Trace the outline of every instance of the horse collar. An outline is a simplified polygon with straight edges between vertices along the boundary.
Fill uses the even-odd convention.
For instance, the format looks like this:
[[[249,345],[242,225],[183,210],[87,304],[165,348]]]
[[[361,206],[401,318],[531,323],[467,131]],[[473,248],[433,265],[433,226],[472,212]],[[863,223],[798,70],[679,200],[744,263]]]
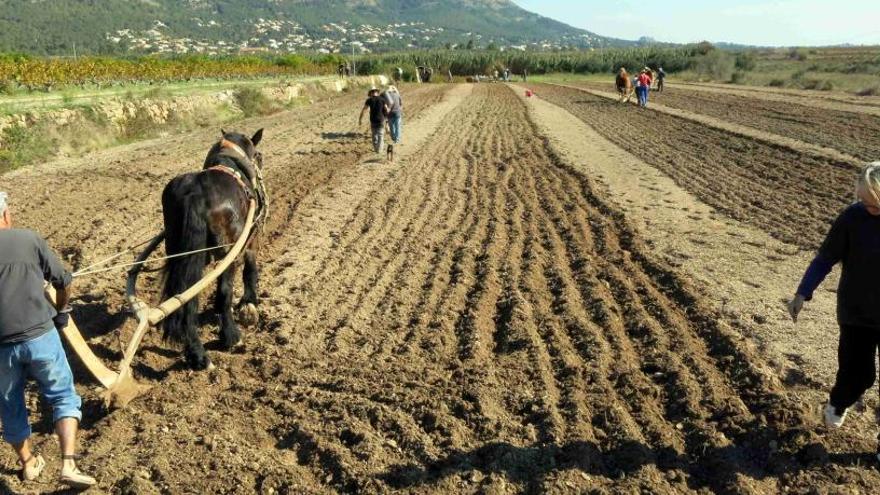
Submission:
[[[208,168],[204,170],[206,171],[213,170],[221,172],[231,176],[235,178],[239,185],[246,191],[249,196],[251,195],[251,188],[247,186],[240,172],[226,165],[219,164]]]
[[[225,149],[232,150],[242,158],[250,161],[250,158],[241,147],[233,142],[226,139],[222,138],[219,143],[220,149]]]

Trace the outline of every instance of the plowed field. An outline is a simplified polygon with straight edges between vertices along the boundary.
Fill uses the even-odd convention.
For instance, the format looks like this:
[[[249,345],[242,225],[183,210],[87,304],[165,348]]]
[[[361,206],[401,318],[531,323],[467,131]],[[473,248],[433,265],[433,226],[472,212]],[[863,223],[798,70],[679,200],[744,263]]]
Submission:
[[[667,88],[661,93],[651,92],[651,99],[664,105],[696,112],[768,132],[839,150],[865,161],[874,161],[880,154],[880,145],[877,137],[880,133],[880,116],[868,114],[814,107],[804,103],[776,101],[717,92],[707,92],[685,86]],[[603,91],[614,91],[612,84],[582,83],[577,86]]]
[[[651,111],[633,112],[629,106],[573,89],[549,85],[537,85],[541,97],[567,109],[615,144],[634,154],[671,177],[681,186],[697,195],[701,200],[737,219],[756,225],[784,241],[812,249],[820,243],[833,219],[853,195],[854,165],[820,158],[788,148],[765,143],[708,127],[696,122]],[[880,138],[875,134],[868,146],[878,149]]]
[[[653,493],[826,493],[842,486],[865,494],[880,487],[880,475],[871,466],[872,439],[858,432],[824,438],[813,405],[800,400],[804,390],[783,385],[752,342],[711,309],[702,289],[660,259],[596,183],[556,153],[519,97],[505,85],[405,87],[407,138],[394,165],[369,156],[367,142],[354,128],[362,98],[351,95],[269,118],[239,123],[247,131],[266,126],[263,151],[274,201],[261,258],[261,324],[245,331],[245,344],[230,354],[208,347],[217,369],[197,374],[184,369],[177,351],[150,334],[138,357],[135,374],[154,387],[124,410],[105,412],[85,371],[75,370],[86,402],[82,462],[110,493]],[[801,246],[815,243],[847,196],[852,169],[659,115],[644,129],[634,127],[646,114],[575,91],[542,86],[539,95],[564,107],[619,145],[690,186],[708,203]],[[103,152],[69,165],[51,164],[1,177],[13,197],[17,224],[41,230],[76,268],[146,237],[160,226],[159,191],[171,176],[196,167],[216,134],[207,131]],[[120,358],[117,334],[132,331],[122,308],[123,275],[107,275],[78,283],[75,317],[98,353],[110,362]],[[54,483],[23,484],[13,479],[15,460],[5,452],[1,482],[10,490],[51,491]],[[38,444],[51,460],[56,452],[45,415],[38,415]],[[216,320],[208,313],[202,319],[203,340],[214,341]],[[803,210],[824,212],[805,220]]]

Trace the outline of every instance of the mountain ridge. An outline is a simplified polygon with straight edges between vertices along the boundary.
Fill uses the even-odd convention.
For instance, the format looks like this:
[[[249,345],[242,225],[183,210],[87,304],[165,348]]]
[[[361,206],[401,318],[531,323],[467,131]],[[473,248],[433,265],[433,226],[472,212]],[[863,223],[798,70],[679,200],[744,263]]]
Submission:
[[[263,49],[276,52],[322,51],[329,53],[345,51],[353,44],[359,51],[383,51],[463,45],[471,41],[478,46],[494,45],[500,48],[549,50],[567,47],[592,48],[633,45],[637,42],[601,36],[525,10],[508,0],[128,0],[0,0],[0,51],[69,56],[77,46],[80,53],[107,54],[130,53],[226,53]]]

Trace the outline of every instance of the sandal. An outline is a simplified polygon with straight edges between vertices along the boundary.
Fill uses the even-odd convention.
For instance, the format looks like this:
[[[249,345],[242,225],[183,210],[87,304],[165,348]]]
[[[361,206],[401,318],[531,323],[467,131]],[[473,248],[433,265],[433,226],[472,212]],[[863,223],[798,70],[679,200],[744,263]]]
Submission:
[[[39,453],[31,455],[27,460],[19,460],[23,467],[21,473],[21,479],[25,481],[32,481],[39,477],[46,465],[46,463],[43,458]],[[35,461],[32,467],[27,467],[31,460]]]
[[[76,467],[72,469],[65,471],[64,467],[61,474],[60,481],[70,487],[76,489],[85,489],[94,486],[97,482],[94,478],[83,473]],[[74,455],[63,455],[61,459],[68,460],[74,460],[78,457]]]

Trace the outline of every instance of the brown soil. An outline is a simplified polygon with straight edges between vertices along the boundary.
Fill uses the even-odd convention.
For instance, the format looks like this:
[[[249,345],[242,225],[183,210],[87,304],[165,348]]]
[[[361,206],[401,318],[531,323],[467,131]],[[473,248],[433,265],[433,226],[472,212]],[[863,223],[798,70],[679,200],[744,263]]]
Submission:
[[[549,85],[537,85],[539,96],[567,109],[616,145],[640,157],[675,180],[681,186],[697,195],[699,199],[736,219],[753,224],[784,241],[811,249],[820,243],[833,219],[852,195],[853,178],[856,170],[853,165],[823,159],[789,148],[770,144],[709,127],[689,120],[648,110],[643,110],[576,90]]]
[[[880,160],[880,115],[873,115],[812,107],[799,103],[773,101],[761,98],[695,90],[691,87],[669,87],[663,93],[651,92],[650,100],[666,106],[687,110],[772,133],[830,148],[855,156],[864,161]],[[596,83],[578,83],[574,85],[602,91],[612,91],[611,85]]]
[[[698,91],[731,94],[782,102],[796,103],[821,108],[871,114],[880,117],[880,96],[859,96],[847,93],[810,90],[799,90],[795,89],[706,83],[674,83],[673,86],[678,87],[690,88]]]
[[[154,388],[122,411],[102,412],[95,392],[85,388],[84,465],[99,476],[102,490],[114,493],[368,493],[394,491],[418,493],[761,493],[829,491],[840,485],[867,492],[880,485],[876,471],[863,467],[872,444],[857,436],[818,437],[813,412],[791,397],[750,342],[728,326],[684,276],[656,257],[622,214],[586,176],[552,149],[523,104],[505,85],[480,85],[469,92],[447,86],[408,88],[408,114],[419,137],[407,142],[398,164],[383,164],[366,156],[363,138],[348,137],[362,99],[350,95],[324,105],[242,124],[245,129],[268,126],[264,152],[276,205],[262,257],[261,326],[246,332],[245,346],[232,353],[211,350],[217,370],[194,374],[181,367],[178,353],[151,335],[140,355],[135,373]],[[156,229],[158,192],[169,176],[194,167],[214,135],[206,132],[102,153],[58,171],[45,167],[8,175],[20,223],[52,234],[51,243],[80,266]],[[122,324],[120,276],[83,282],[75,315],[102,357],[118,359],[116,331]],[[290,229],[311,222],[329,238],[304,256]],[[2,480],[12,490],[31,489],[11,479],[14,462],[7,451]],[[55,452],[42,420],[38,442],[45,452]],[[213,341],[214,318],[205,315],[202,337]]]

